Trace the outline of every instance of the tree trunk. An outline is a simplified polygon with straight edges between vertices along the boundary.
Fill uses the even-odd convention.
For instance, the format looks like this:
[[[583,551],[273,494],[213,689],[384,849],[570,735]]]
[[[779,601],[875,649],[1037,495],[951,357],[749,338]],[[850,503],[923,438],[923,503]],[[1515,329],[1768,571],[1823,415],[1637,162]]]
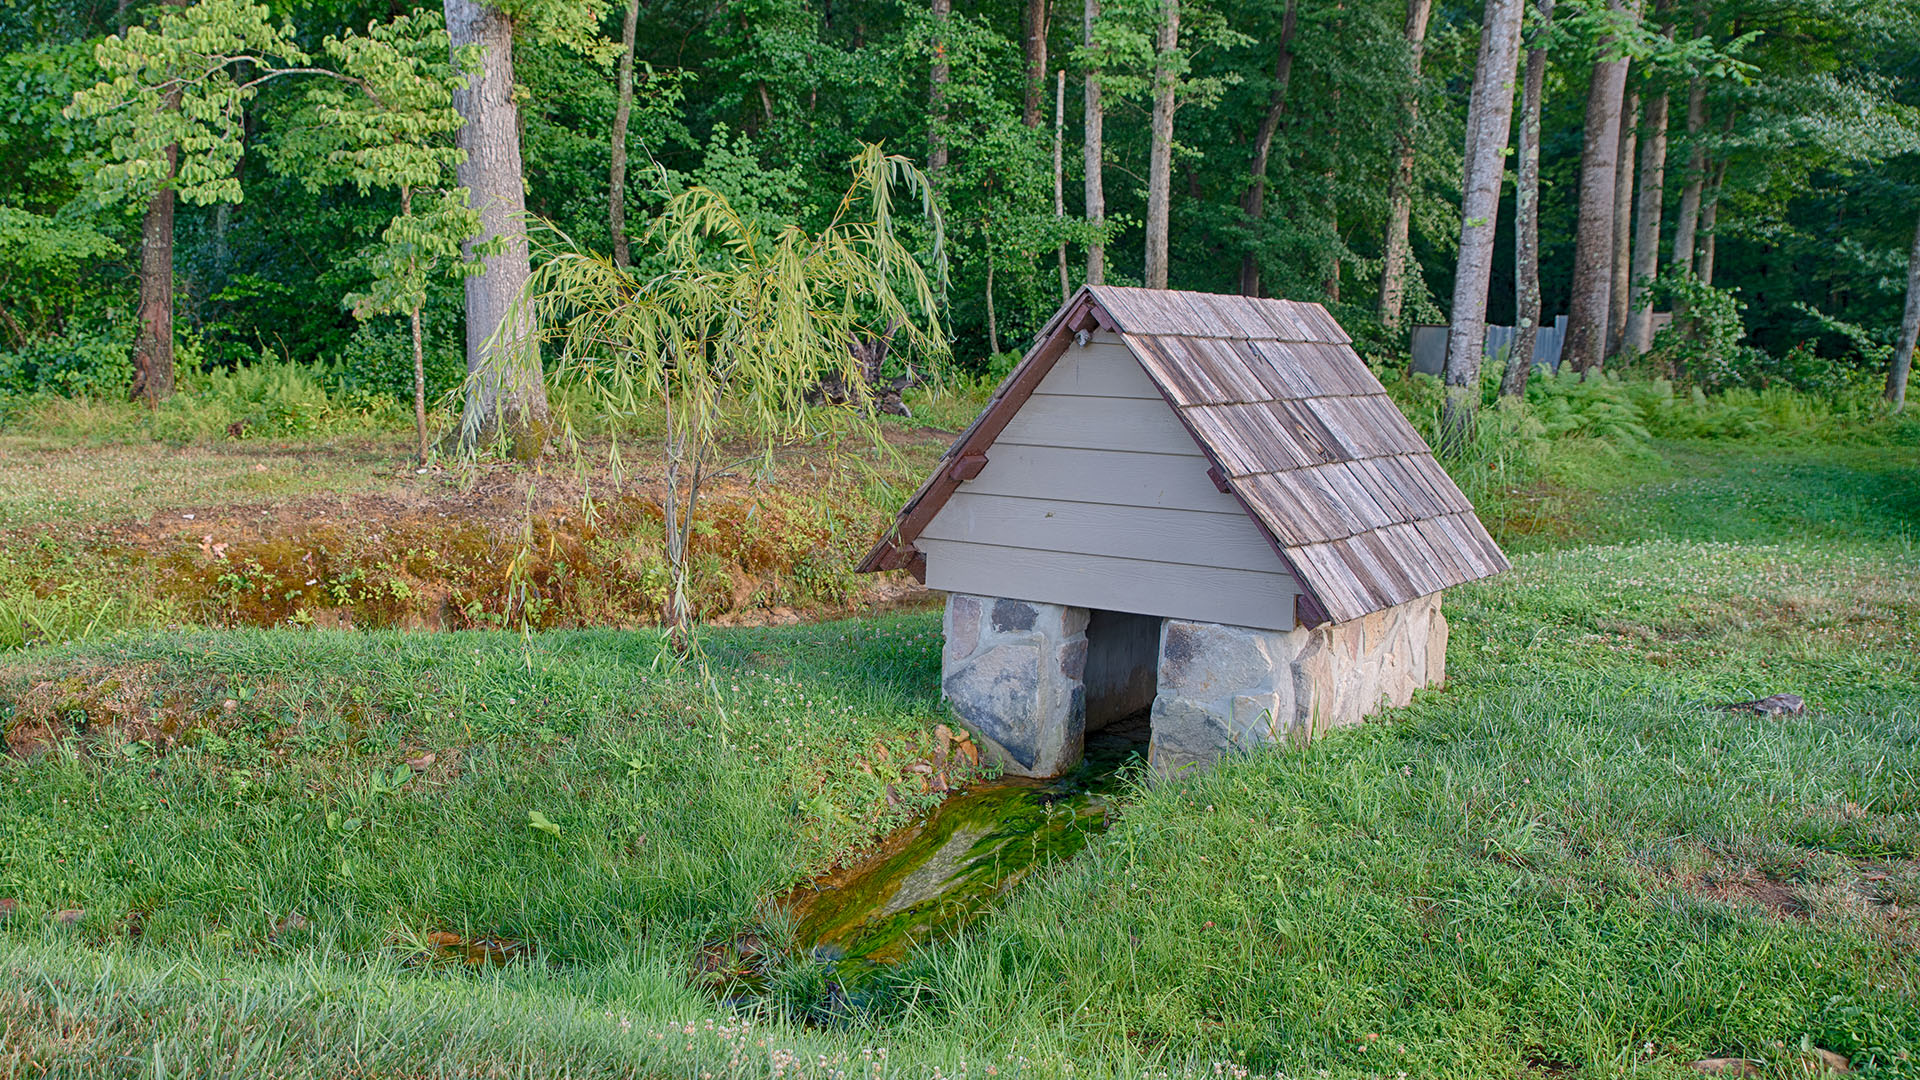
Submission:
[[[1705,195],[1701,215],[1699,247],[1696,275],[1702,283],[1711,286],[1713,282],[1717,239],[1717,212],[1722,183],[1727,167],[1726,161],[1722,160],[1715,168],[1709,192]]]
[[[951,15],[951,0],[932,0],[931,9],[936,28],[930,77],[929,108],[929,148],[927,173],[930,181],[937,185],[948,163],[946,90],[950,77],[950,62],[947,54],[946,27]]]
[[[1568,332],[1562,360],[1582,375],[1601,366],[1605,352],[1613,263],[1613,216],[1622,102],[1629,61],[1625,58],[1594,63],[1586,108]]]
[[[1538,231],[1539,209],[1539,149],[1545,73],[1548,57],[1546,47],[1533,47],[1527,53],[1522,100],[1522,116],[1518,140],[1516,202],[1516,336],[1505,366],[1500,391],[1501,397],[1522,398],[1531,371],[1541,315]],[[1536,0],[1542,25],[1538,33],[1544,35],[1552,16],[1555,0]]]
[[[1707,164],[1704,132],[1707,121],[1706,90],[1704,78],[1695,77],[1690,80],[1686,128],[1689,150],[1688,169],[1679,204],[1670,263],[1676,268],[1693,271],[1697,229]]]
[[[1426,31],[1433,0],[1408,0],[1404,31],[1409,58],[1411,81],[1401,97],[1400,125],[1396,138],[1398,157],[1388,194],[1388,221],[1377,307],[1378,320],[1389,329],[1398,329],[1404,301],[1405,265],[1410,243],[1410,217],[1416,149],[1415,142],[1420,100],[1420,81]]]
[[[1063,303],[1070,298],[1072,290],[1065,233],[1064,177],[1064,98],[1066,79],[1065,69],[1061,67],[1056,74],[1055,88],[1053,157],[1054,211],[1056,226],[1062,232],[1057,248],[1057,258]]]
[[[1447,389],[1443,412],[1443,443],[1455,451],[1470,437],[1480,397],[1480,369],[1486,329],[1485,312],[1492,266],[1498,208],[1510,131],[1514,84],[1524,9],[1523,0],[1487,0],[1475,76],[1470,98],[1463,181],[1462,224],[1445,369]]]
[[[1084,79],[1083,156],[1084,184],[1084,214],[1093,237],[1087,245],[1086,283],[1092,285],[1104,284],[1105,246],[1099,231],[1104,227],[1105,207],[1103,180],[1103,131],[1104,111],[1097,65],[1090,65]],[[1099,0],[1084,0],[1083,17],[1083,46],[1090,51],[1094,45],[1094,26],[1100,14]]]
[[[630,265],[630,252],[625,226],[624,200],[627,159],[626,146],[633,93],[633,69],[639,0],[628,0],[623,22],[622,45],[618,75],[618,94],[611,144],[611,161],[609,177],[609,219],[614,263],[624,269]]]
[[[172,306],[173,296],[173,226],[175,198],[172,180],[177,164],[178,146],[167,149],[167,178],[151,195],[143,218],[139,281],[138,317],[140,325],[133,352],[134,375],[129,391],[129,400],[144,400],[150,407],[173,393],[175,385]]]
[[[1026,0],[1023,21],[1023,49],[1025,65],[1025,81],[1022,118],[1025,126],[1036,129],[1041,121],[1046,89],[1046,74],[1048,62],[1049,0]]]
[[[1630,355],[1644,354],[1650,347],[1653,334],[1650,289],[1657,273],[1663,209],[1669,97],[1663,88],[1648,101],[1645,118],[1646,138],[1641,147],[1639,184],[1632,258],[1625,349]]]
[[[1152,91],[1151,135],[1145,239],[1144,284],[1149,288],[1164,289],[1168,287],[1168,266],[1171,158],[1175,110],[1176,76],[1172,65],[1178,47],[1179,0],[1160,0],[1161,19],[1156,31]]]
[[[1296,28],[1297,0],[1287,0],[1277,45],[1272,88],[1267,110],[1255,135],[1249,171],[1249,184],[1243,200],[1243,208],[1251,224],[1264,220],[1264,201],[1271,148],[1279,126],[1284,116],[1294,56],[1291,47]],[[1247,296],[1260,296],[1260,268],[1258,259],[1251,247],[1243,254],[1240,276],[1240,293]]]
[[[1902,412],[1917,340],[1920,336],[1920,226],[1917,226],[1909,257],[1906,298],[1901,329],[1885,389],[1885,398],[1894,413]]]
[[[1640,99],[1637,89],[1627,93],[1621,119],[1612,222],[1613,236],[1607,346],[1607,354],[1610,358],[1620,355],[1627,319],[1631,269],[1632,221],[1635,160],[1640,109]]]
[[[482,239],[505,238],[505,250],[485,258],[486,272],[466,279],[466,354],[469,380],[461,431],[461,444],[470,447],[480,441],[503,440],[516,460],[530,460],[542,453],[549,434],[549,415],[534,326],[516,303],[531,273],[524,221],[524,187],[516,107],[512,99],[513,73],[511,23],[503,13],[474,0],[445,0],[447,30],[455,50],[474,44],[483,47],[477,70],[468,73],[466,88],[455,91],[454,104],[465,121],[457,136],[457,146],[467,153],[456,174],[481,218]]]

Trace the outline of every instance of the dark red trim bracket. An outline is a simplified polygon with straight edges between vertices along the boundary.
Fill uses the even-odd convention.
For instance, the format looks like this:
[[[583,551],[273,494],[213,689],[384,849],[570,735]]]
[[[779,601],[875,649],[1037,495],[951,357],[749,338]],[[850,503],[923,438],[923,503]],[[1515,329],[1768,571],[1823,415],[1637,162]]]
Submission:
[[[948,471],[949,478],[956,482],[963,482],[977,477],[988,463],[988,456],[982,451],[969,451],[955,459]]]

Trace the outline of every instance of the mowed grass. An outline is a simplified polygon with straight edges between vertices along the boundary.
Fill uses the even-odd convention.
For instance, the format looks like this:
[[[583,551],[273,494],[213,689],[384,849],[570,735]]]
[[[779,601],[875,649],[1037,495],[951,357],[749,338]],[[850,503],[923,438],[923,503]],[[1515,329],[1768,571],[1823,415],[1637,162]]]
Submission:
[[[1131,794],[1114,829],[1074,859],[1026,883],[966,934],[918,953],[874,996],[837,1003],[809,958],[787,959],[766,999],[737,1011],[696,990],[701,945],[746,930],[780,940],[770,895],[912,811],[902,770],[937,723],[938,619],[932,615],[713,635],[719,711],[690,673],[656,669],[650,634],[404,635],[254,632],[137,639],[15,655],[0,670],[14,739],[50,748],[0,764],[0,895],[20,900],[0,943],[0,1075],[1057,1076],[1253,1073],[1353,1077],[1695,1076],[1687,1061],[1730,1054],[1794,1076],[1814,1046],[1845,1055],[1861,1076],[1920,1076],[1920,554],[1912,541],[1920,456],[1905,448],[1749,451],[1673,448],[1669,473],[1589,497],[1567,531],[1598,540],[1521,554],[1513,574],[1450,594],[1450,686],[1299,752],[1258,754]],[[497,968],[420,962],[435,930],[532,945],[532,956]],[[1718,707],[1780,690],[1806,697],[1806,716],[1765,718]]]

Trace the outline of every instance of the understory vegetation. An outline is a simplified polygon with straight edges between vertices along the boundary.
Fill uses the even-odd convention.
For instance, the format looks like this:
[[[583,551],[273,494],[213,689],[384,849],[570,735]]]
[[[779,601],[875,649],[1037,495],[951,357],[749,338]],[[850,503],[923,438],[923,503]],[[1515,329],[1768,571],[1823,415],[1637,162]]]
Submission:
[[[1547,442],[1583,455],[1576,485],[1554,452],[1533,460],[1493,521],[1516,560],[1513,573],[1449,593],[1450,685],[1302,752],[1252,755],[1200,776],[1128,788],[1113,828],[1079,855],[1031,879],[962,935],[919,951],[856,1000],[834,992],[829,965],[791,949],[780,895],[973,776],[937,760],[939,617],[934,613],[710,632],[711,683],[666,664],[655,631],[323,633],[283,629],[126,635],[16,652],[1,665],[1,845],[0,1075],[1062,1076],[1251,1073],[1296,1076],[1685,1076],[1693,1059],[1737,1055],[1786,1077],[1817,1047],[1846,1057],[1864,1077],[1913,1076],[1920,1037],[1920,573],[1920,455],[1908,430],[1756,395],[1716,406],[1773,426],[1740,439],[1673,441],[1662,428],[1657,388],[1603,385],[1647,435]],[[767,967],[762,992],[717,997],[706,974],[716,949]],[[1806,716],[1760,717],[1720,706],[1784,690],[1807,698]]]

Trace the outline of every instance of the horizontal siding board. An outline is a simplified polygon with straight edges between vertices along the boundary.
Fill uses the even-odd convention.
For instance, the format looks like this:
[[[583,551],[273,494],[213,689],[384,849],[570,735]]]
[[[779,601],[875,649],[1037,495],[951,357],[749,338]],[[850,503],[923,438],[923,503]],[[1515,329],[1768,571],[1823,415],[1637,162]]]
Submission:
[[[1285,567],[1253,521],[1239,509],[1224,513],[1113,505],[1044,498],[1022,498],[972,493],[964,489],[952,497],[923,532],[922,537],[1008,547],[1027,548],[1264,572],[1284,572]]]
[[[1125,343],[1116,340],[1110,343],[1096,341],[1085,347],[1070,345],[1035,390],[1036,394],[1132,398],[1161,401],[1162,395]]]
[[[1068,498],[1099,503],[1213,512],[1243,512],[1232,496],[1219,492],[1206,476],[1208,463],[1197,451],[1185,456],[997,444],[989,449],[987,465],[979,475],[961,485],[959,491],[1033,498]]]
[[[1154,400],[1034,394],[1001,432],[994,445],[1009,444],[1090,449],[1116,449],[1143,453],[1192,454],[1198,447],[1163,399]]]
[[[1285,573],[1263,573],[1021,549],[924,538],[918,543],[927,558],[927,585],[937,589],[1117,611],[1271,629],[1292,629],[1297,591],[1293,578]]]

